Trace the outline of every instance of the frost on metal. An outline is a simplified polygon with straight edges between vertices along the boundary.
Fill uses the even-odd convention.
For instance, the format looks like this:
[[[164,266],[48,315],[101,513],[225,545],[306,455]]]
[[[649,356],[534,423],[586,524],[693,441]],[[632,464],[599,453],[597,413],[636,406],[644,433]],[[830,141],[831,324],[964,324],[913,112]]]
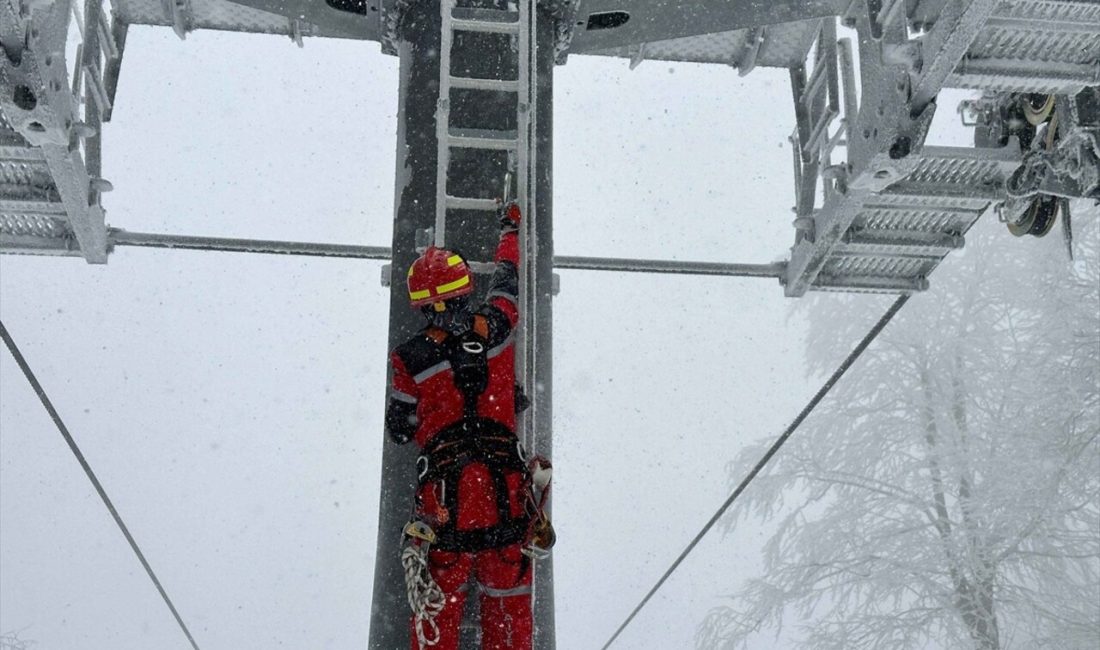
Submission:
[[[98,139],[100,127],[111,109],[111,98],[104,82],[104,69],[121,55],[107,17],[99,2],[88,3],[88,16],[74,3],[63,1],[51,3],[24,3],[5,1],[0,4],[0,41],[7,56],[0,57],[0,232],[0,250],[9,252],[70,254],[76,249],[89,262],[106,262],[106,232],[100,194],[111,186],[99,176],[100,160]],[[71,62],[64,55],[71,38],[76,41],[76,55]]]
[[[744,75],[761,66],[788,68],[796,119],[792,136],[795,184],[794,242],[780,278],[789,297],[815,290],[919,292],[944,257],[964,244],[966,232],[982,214],[995,212],[1016,231],[1042,232],[1031,225],[1037,202],[1097,196],[1100,191],[1100,131],[1097,102],[1082,101],[1100,82],[1100,7],[1086,0],[832,0],[759,2],[707,0],[683,8],[651,0],[623,7],[596,0],[584,3],[555,0],[534,4],[539,23],[552,22],[554,59],[563,64],[571,52],[628,58],[633,67],[647,60],[689,61],[734,66]],[[8,176],[46,169],[49,178],[30,187],[15,181],[5,186],[0,248],[12,252],[35,238],[33,250],[81,251],[89,261],[105,261],[107,251],[99,194],[110,187],[100,179],[98,129],[110,116],[127,23],[170,26],[181,37],[198,28],[287,35],[300,44],[304,35],[379,40],[385,53],[397,54],[411,0],[371,0],[321,3],[206,0],[116,0],[107,11],[96,1],[84,18],[77,4],[3,1],[0,34],[7,52],[0,96],[0,158]],[[941,88],[974,88],[985,94],[967,110],[977,128],[976,146],[947,149],[924,146]],[[1044,147],[1031,146],[1015,126],[1019,104],[1039,94],[1057,98],[1058,136]],[[451,129],[444,135],[454,146],[507,148],[513,136]],[[513,91],[515,80],[455,78],[452,85],[464,92]],[[458,195],[439,198],[453,210],[489,210],[490,198]],[[80,61],[58,60],[70,21],[79,26]],[[837,22],[855,32],[856,43],[837,36]],[[450,109],[449,99],[440,104],[444,117]],[[498,4],[507,14],[515,3]]]

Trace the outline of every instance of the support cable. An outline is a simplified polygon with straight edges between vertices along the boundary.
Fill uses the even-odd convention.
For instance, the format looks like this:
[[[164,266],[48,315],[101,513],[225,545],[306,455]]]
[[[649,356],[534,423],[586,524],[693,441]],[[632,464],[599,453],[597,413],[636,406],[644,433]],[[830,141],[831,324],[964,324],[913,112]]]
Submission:
[[[176,620],[194,650],[200,650],[174,605],[99,481],[59,415],[2,322],[0,320],[0,334],[14,359],[24,374],[91,482],[113,518]]]
[[[906,294],[899,297],[833,373],[788,427],[776,440],[743,480],[703,527],[609,639],[601,648],[605,650],[610,646],[701,540],[733,504],[740,495],[755,478],[830,390],[892,319],[911,296]]]

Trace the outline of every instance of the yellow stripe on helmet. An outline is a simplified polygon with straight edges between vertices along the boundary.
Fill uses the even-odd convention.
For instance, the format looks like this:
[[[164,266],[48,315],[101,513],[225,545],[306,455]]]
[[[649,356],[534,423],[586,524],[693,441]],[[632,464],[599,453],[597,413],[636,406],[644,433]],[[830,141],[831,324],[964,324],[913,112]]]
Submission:
[[[460,255],[455,254],[451,256],[447,259],[448,266],[451,267],[458,265],[464,261]]]
[[[437,295],[442,295],[466,286],[470,283],[470,275],[464,275],[464,276],[452,282],[437,286],[436,291]]]
[[[429,290],[423,290],[419,291],[410,291],[410,300],[419,300],[431,297],[431,294]]]

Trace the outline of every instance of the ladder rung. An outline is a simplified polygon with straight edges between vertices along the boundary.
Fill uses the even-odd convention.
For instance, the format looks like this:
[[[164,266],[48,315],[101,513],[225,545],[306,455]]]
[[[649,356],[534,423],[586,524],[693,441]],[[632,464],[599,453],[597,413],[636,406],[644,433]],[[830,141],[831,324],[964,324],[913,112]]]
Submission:
[[[477,210],[494,211],[501,205],[496,199],[488,199],[461,197],[457,197],[448,195],[446,198],[446,208],[451,209]]]
[[[461,31],[511,34],[518,33],[518,23],[487,22],[467,20],[454,20],[451,25],[455,31]]]
[[[490,9],[460,8],[456,7],[452,11],[452,18],[451,22],[453,30],[481,32],[514,34],[519,32],[519,16],[518,12],[505,11]]]
[[[458,77],[451,76],[449,80],[452,88],[507,92],[519,92],[519,80],[480,79],[482,78]]]
[[[106,14],[100,6],[98,12],[99,45],[105,57],[109,60],[116,60],[120,58],[120,53],[112,32],[110,24]]]
[[[495,262],[466,261],[468,266],[475,274],[483,274],[488,275],[494,273],[497,266]]]
[[[505,131],[474,129],[451,129],[448,138],[448,146],[462,148],[500,150],[514,150],[518,148],[517,135],[516,131]]]
[[[815,65],[807,82],[804,88],[801,102],[809,109],[812,105],[814,100],[818,98],[817,92],[826,78],[827,68],[827,64],[823,59]]]

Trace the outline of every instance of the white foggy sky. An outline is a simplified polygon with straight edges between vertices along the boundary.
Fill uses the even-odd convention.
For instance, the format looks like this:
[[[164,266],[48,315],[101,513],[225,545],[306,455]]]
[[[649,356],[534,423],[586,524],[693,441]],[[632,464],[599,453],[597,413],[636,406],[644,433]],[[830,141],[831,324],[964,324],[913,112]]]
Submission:
[[[203,649],[364,648],[366,643],[377,529],[388,305],[379,262],[120,248],[103,267],[72,259],[0,256],[0,313]],[[780,431],[817,387],[804,376],[801,321],[775,281],[561,271],[561,293],[555,300],[555,578],[558,648],[599,648],[725,497],[729,487],[724,465],[745,442]],[[392,218],[398,60],[380,55],[377,43],[309,40],[301,51],[282,38],[199,32],[180,43],[170,30],[135,27],[130,31],[113,122],[106,127],[104,170],[117,189],[105,198],[109,224],[135,231],[389,245]],[[740,79],[733,68],[647,62],[631,72],[623,60],[575,57],[555,72],[555,248],[561,254],[764,263],[784,257],[793,238],[790,133],[794,125],[787,71],[764,69]],[[186,649],[186,641],[7,352],[0,360],[0,632],[18,631],[42,650]],[[621,648],[687,648],[705,611],[756,567],[765,531],[741,529],[724,539],[713,533],[619,639]],[[953,121],[953,102],[940,109]]]

